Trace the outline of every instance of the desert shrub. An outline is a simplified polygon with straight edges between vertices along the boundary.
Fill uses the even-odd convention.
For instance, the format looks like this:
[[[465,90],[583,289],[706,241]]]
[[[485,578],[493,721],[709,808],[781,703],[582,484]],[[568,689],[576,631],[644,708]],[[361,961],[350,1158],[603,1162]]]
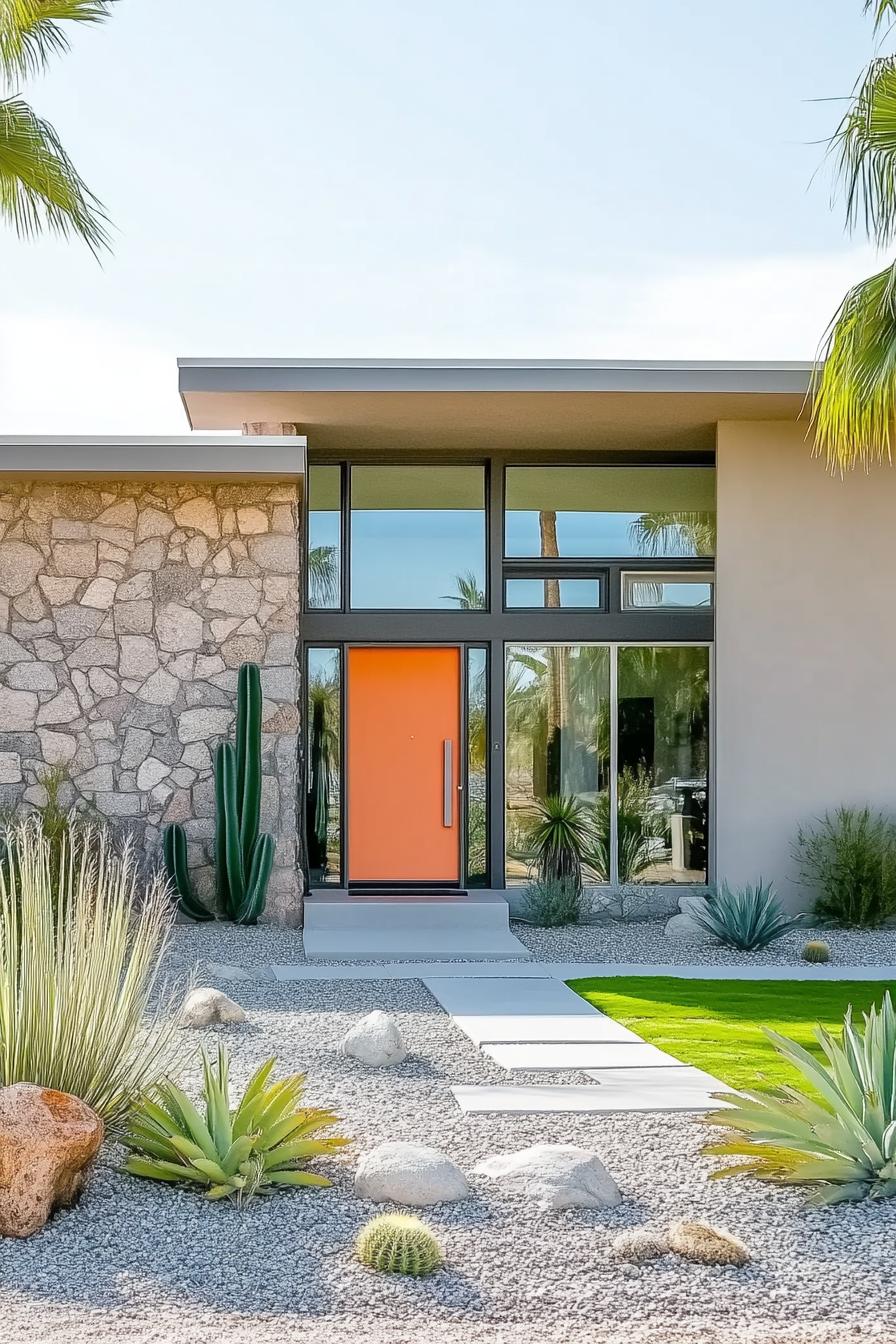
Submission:
[[[522,909],[522,919],[538,927],[547,928],[579,923],[583,917],[584,898],[581,888],[570,878],[535,881],[526,891]]]
[[[617,862],[619,883],[631,883],[654,862],[654,842],[664,836],[667,822],[654,808],[652,773],[642,769],[635,771],[625,767],[618,775],[617,785]],[[583,864],[589,875],[599,882],[610,882],[611,861],[610,855],[611,810],[609,793],[605,791],[595,801],[593,836],[583,855]]]
[[[704,905],[695,904],[689,915],[694,922],[724,945],[737,950],[752,951],[766,947],[800,924],[803,916],[790,916],[784,911],[771,885],[760,882],[756,885],[732,890],[726,883],[710,894]]]
[[[528,847],[537,865],[538,875],[542,882],[570,880],[580,889],[582,877],[582,857],[591,838],[587,811],[574,795],[552,795],[535,803],[535,817],[528,834]]]
[[[829,945],[821,940],[809,940],[804,945],[801,952],[801,959],[808,963],[819,964],[830,962],[831,956]]]
[[[427,1275],[440,1268],[444,1261],[442,1249],[434,1233],[418,1217],[402,1214],[386,1214],[373,1219],[362,1228],[357,1240],[356,1249],[359,1260],[370,1268],[383,1272],[399,1273],[419,1277]]]
[[[300,1107],[305,1078],[295,1074],[276,1083],[268,1082],[276,1061],[269,1059],[250,1080],[236,1109],[231,1109],[228,1055],[220,1045],[214,1066],[203,1052],[202,1115],[181,1089],[166,1079],[135,1107],[123,1141],[130,1153],[123,1170],[138,1177],[200,1186],[207,1199],[233,1198],[239,1203],[260,1192],[283,1187],[326,1187],[332,1183],[324,1176],[302,1169],[309,1158],[334,1152],[350,1140],[336,1136],[320,1137],[320,1132],[339,1123],[339,1117],[323,1109]]]
[[[794,848],[802,881],[816,893],[815,914],[823,920],[848,927],[874,928],[896,914],[896,826],[891,819],[868,808],[856,809],[843,807],[826,815],[813,826],[799,829]]]
[[[122,1124],[134,1100],[165,1073],[176,1055],[177,1023],[172,996],[160,990],[160,966],[174,919],[164,879],[158,876],[140,891],[132,847],[117,849],[107,831],[86,826],[61,834],[56,877],[53,841],[45,835],[39,817],[31,817],[8,828],[0,861],[0,1086],[26,1081],[73,1094],[91,1106],[113,1131]]]
[[[847,1011],[839,1040],[819,1026],[814,1033],[825,1059],[819,1060],[794,1041],[765,1029],[774,1047],[806,1079],[807,1088],[786,1086],[766,1092],[748,1091],[741,1095],[719,1094],[730,1106],[706,1116],[704,1121],[730,1131],[728,1140],[705,1148],[707,1154],[739,1157],[742,1161],[714,1174],[716,1178],[746,1174],[771,1183],[812,1186],[812,1203],[823,1204],[896,1196],[896,1014],[888,992],[880,1005],[864,1015],[864,1031],[853,1025],[851,1009]]]

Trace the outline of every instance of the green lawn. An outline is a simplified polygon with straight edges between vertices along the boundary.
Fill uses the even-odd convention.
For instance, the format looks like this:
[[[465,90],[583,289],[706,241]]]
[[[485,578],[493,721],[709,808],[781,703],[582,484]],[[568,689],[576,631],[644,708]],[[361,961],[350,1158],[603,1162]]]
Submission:
[[[761,1029],[766,1025],[819,1053],[811,1034],[815,1023],[837,1030],[850,1003],[859,1022],[861,1012],[882,998],[887,982],[737,981],[684,979],[672,977],[614,977],[571,980],[569,986],[598,1008],[681,1061],[702,1068],[734,1088],[799,1081],[800,1075],[775,1052]]]

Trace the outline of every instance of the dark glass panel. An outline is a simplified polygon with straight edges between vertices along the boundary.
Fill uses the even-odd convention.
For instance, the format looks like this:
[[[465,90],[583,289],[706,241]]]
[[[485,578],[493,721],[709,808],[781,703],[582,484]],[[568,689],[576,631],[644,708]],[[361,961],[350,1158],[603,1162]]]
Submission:
[[[306,827],[309,867],[312,884],[339,884],[341,877],[341,656],[338,648],[310,648],[308,652],[307,672],[306,751]]]
[[[308,526],[307,575],[308,607],[315,610],[337,610],[341,604],[341,468],[337,465],[311,465],[308,470]]]
[[[505,604],[508,609],[580,608],[595,609],[601,606],[601,586],[599,578],[548,578],[516,577],[505,580]]]
[[[466,788],[467,806],[466,854],[466,883],[470,886],[485,886],[487,882],[487,783],[486,773],[487,753],[487,695],[486,650],[482,648],[469,648],[467,652],[467,714]]]

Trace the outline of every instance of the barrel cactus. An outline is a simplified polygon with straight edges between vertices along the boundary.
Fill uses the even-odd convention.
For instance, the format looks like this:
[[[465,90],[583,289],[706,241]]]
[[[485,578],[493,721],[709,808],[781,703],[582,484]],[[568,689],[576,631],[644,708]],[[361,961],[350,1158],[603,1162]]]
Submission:
[[[238,672],[236,743],[220,742],[215,755],[216,838],[215,849],[219,909],[237,924],[255,924],[264,908],[275,848],[273,836],[260,833],[261,769],[261,720],[262,698],[259,667],[253,663],[244,663]],[[209,919],[214,917],[193,894],[186,865],[186,844],[182,827],[174,825],[167,828],[164,839],[165,864],[179,896],[181,910],[192,919]]]
[[[357,1240],[356,1249],[359,1260],[370,1268],[383,1272],[396,1273],[420,1277],[440,1269],[444,1262],[443,1252],[435,1235],[420,1219],[409,1215],[389,1214],[376,1217],[362,1228]]]
[[[811,940],[806,942],[800,955],[805,962],[818,964],[830,962],[830,949],[827,943],[821,940]]]

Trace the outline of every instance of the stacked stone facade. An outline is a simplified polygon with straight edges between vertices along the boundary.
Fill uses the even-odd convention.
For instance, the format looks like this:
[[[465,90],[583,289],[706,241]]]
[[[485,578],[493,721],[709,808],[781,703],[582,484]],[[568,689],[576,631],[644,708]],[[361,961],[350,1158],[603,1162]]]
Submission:
[[[260,664],[264,700],[262,826],[278,840],[266,916],[290,924],[299,918],[301,882],[297,867],[298,513],[296,484],[123,481],[44,484],[6,481],[0,485],[0,800],[5,808],[46,800],[42,779],[53,766],[63,772],[62,799],[68,806],[84,800],[118,829],[133,831],[149,861],[158,861],[163,825],[183,822],[197,893],[213,901],[214,784],[211,759],[217,742],[233,732],[238,667],[247,660]]]

